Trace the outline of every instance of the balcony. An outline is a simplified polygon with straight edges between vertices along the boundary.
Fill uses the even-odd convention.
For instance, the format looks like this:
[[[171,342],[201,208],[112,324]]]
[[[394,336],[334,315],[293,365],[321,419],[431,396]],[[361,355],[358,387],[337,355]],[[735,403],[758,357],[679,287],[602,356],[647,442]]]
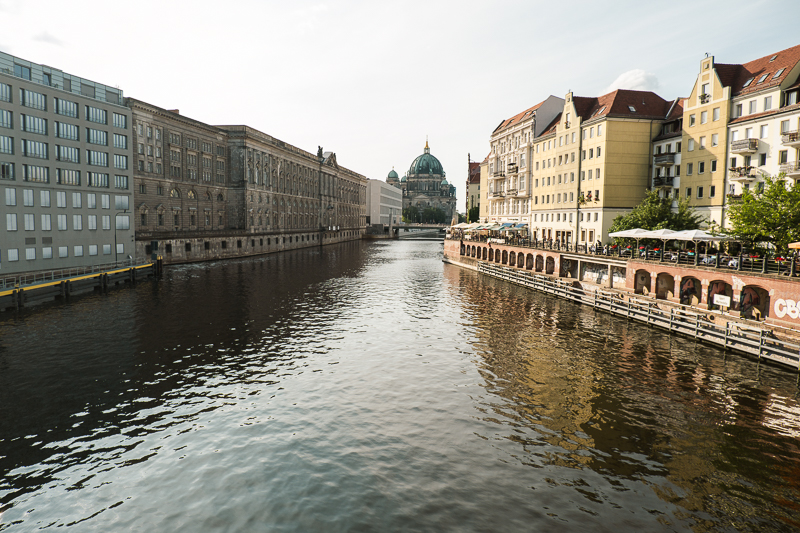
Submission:
[[[505,192],[507,196],[516,196],[518,191],[518,189],[507,189]]]
[[[510,175],[517,174],[518,170],[518,165],[515,163],[509,163],[507,166],[507,173]]]
[[[756,168],[752,166],[746,166],[744,167],[733,167],[729,168],[729,179],[733,181],[752,181],[757,177]]]
[[[731,153],[738,154],[750,154],[754,153],[758,151],[759,141],[755,138],[751,138],[749,139],[745,139],[733,141],[731,142],[730,149]]]
[[[504,178],[505,176],[505,172],[501,171],[495,171],[492,175],[491,177],[495,179],[500,178]]]
[[[782,163],[779,168],[781,173],[785,173],[788,177],[800,177],[800,162],[798,161]]]
[[[497,191],[495,192],[490,192],[489,195],[490,198],[504,198],[505,194],[503,191]]]
[[[789,131],[781,133],[781,141],[784,146],[793,147],[800,147],[800,131]]]
[[[669,187],[669,188],[673,187],[674,180],[674,176],[658,176],[654,178],[654,187]]]
[[[521,189],[517,191],[516,196],[519,197],[527,197],[529,196],[529,192],[528,191],[524,189]]]
[[[674,165],[675,161],[675,153],[668,152],[670,153],[666,153],[658,154],[654,155],[654,163],[656,166],[663,167]]]

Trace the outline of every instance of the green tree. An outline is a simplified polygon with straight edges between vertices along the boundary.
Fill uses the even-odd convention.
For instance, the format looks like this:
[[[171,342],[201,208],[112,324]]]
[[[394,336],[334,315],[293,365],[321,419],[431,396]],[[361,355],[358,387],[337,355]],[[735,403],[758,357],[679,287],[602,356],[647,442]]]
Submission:
[[[689,203],[688,199],[683,199],[678,201],[677,211],[672,211],[672,198],[659,198],[657,191],[652,190],[647,192],[644,199],[631,212],[624,215],[618,215],[613,221],[608,233],[638,228],[649,230],[668,229],[679,231],[699,228],[703,220],[702,216],[695,212]]]
[[[402,213],[403,221],[407,223],[415,223],[420,222],[420,212],[416,206],[411,205],[405,208],[404,208]]]
[[[479,208],[480,207],[477,206],[470,208],[468,212],[468,222],[473,223],[478,221],[479,217]]]
[[[421,222],[428,223],[435,223],[439,224],[444,223],[446,217],[445,213],[442,209],[434,207],[426,207],[422,212],[420,218]]]
[[[800,185],[790,184],[781,175],[776,177],[768,176],[764,178],[764,187],[756,191],[745,189],[740,199],[732,201],[728,209],[728,218],[730,225],[729,233],[744,243],[756,248],[763,243],[769,243],[781,253],[788,252],[788,243],[800,241]]]

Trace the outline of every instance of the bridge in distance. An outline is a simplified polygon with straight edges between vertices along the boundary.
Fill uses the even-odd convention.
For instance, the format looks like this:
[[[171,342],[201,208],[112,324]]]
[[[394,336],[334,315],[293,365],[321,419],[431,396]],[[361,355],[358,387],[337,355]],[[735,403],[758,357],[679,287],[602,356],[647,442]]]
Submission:
[[[397,235],[399,239],[441,240],[443,240],[445,235],[445,228],[449,226],[442,224],[404,224],[392,228],[397,231]]]

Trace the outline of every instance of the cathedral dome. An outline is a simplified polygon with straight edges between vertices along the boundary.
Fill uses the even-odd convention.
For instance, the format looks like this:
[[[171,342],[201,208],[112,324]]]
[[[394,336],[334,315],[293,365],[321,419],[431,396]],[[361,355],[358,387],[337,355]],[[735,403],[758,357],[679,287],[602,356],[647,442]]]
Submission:
[[[405,182],[407,181],[407,177],[405,175],[401,178],[401,182]]]
[[[447,180],[446,181],[446,177],[445,180],[444,178],[440,184],[442,186],[448,186],[449,184]]]
[[[430,154],[430,150],[426,141],[424,153],[416,158],[412,163],[408,173],[410,175],[431,174],[444,175],[443,167],[437,158]]]
[[[388,179],[398,179],[398,174],[393,170],[391,170],[388,175],[387,178]]]

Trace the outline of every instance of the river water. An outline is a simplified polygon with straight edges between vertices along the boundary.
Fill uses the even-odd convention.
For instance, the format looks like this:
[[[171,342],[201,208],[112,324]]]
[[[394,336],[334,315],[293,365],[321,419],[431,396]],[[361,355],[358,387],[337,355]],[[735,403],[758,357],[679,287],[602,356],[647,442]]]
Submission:
[[[350,243],[241,260],[171,267],[161,280],[0,315],[0,530],[141,531],[147,532],[294,531],[793,531],[800,527],[800,409],[794,375],[640,325],[500,282],[441,262],[442,242]]]

